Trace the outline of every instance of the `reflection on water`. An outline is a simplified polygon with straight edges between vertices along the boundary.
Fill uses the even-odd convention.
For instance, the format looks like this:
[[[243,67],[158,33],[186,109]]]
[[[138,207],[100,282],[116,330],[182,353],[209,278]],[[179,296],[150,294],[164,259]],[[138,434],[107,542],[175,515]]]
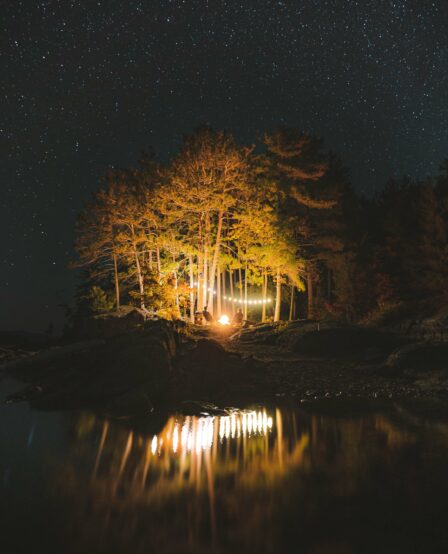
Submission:
[[[109,421],[103,421],[92,476],[93,481],[107,480],[103,487],[109,485],[114,492],[121,486],[123,495],[150,494],[154,491],[160,498],[164,493],[172,495],[174,489],[194,487],[197,492],[203,486],[212,499],[215,478],[227,473],[238,475],[239,479],[252,470],[256,470],[256,478],[260,479],[262,472],[272,479],[292,464],[297,464],[309,441],[308,432],[302,432],[291,441],[283,437],[283,419],[281,410],[276,408],[274,417],[264,409],[247,411],[235,411],[226,416],[171,416],[160,433],[149,437],[136,436],[132,430],[125,432],[121,429],[112,433]],[[81,428],[88,422],[81,419],[79,423]]]
[[[89,414],[38,414],[14,406],[21,423],[0,429],[0,439],[10,436],[17,444],[2,449],[2,523],[8,552],[116,552],[149,553],[254,552],[353,553],[445,552],[448,538],[446,523],[448,484],[445,475],[448,450],[448,423],[425,421],[400,406],[370,410],[350,417],[289,407],[234,411],[225,416],[170,416],[158,434],[146,435],[117,422],[100,420]]]

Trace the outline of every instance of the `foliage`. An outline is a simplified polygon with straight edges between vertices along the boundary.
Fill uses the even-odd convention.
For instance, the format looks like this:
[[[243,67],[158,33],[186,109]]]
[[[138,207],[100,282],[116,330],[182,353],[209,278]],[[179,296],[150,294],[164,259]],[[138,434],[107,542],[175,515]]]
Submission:
[[[390,182],[378,199],[368,200],[357,197],[351,186],[348,172],[336,154],[325,151],[321,140],[295,129],[283,128],[263,137],[262,145],[240,146],[229,133],[202,127],[185,138],[179,152],[165,165],[159,164],[151,152],[144,154],[135,168],[109,171],[92,199],[79,216],[76,228],[77,267],[83,268],[89,303],[94,311],[119,308],[121,301],[138,304],[142,309],[166,318],[191,317],[207,305],[210,312],[229,310],[229,296],[244,308],[245,317],[257,318],[278,320],[287,310],[301,317],[334,318],[352,322],[376,311],[385,312],[410,300],[442,294],[447,277],[448,187],[448,161],[444,162],[438,179],[421,183],[406,179]],[[275,290],[275,310],[267,305]]]
[[[92,286],[89,290],[87,296],[86,294],[86,299],[90,308],[93,313],[99,313],[109,311],[113,308],[114,304],[113,300],[110,299],[108,295],[101,287],[97,286]]]

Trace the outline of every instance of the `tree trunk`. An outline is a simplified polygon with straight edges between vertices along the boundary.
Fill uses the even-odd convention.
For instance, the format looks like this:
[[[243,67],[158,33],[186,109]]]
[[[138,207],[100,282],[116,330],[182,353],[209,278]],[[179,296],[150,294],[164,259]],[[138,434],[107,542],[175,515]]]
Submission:
[[[204,250],[204,255],[203,278],[203,288],[204,302],[207,307],[208,311],[212,313],[213,309],[213,300],[210,306],[212,307],[208,306],[208,272],[209,256],[210,234],[210,217],[208,212],[206,212],[205,217],[205,227]]]
[[[156,248],[157,270],[158,272],[158,276],[160,279],[161,271],[161,267],[160,250],[158,245]]]
[[[221,278],[219,264],[216,270],[217,274],[217,281],[216,279],[217,285],[217,316],[220,317],[222,313],[221,296]]]
[[[289,321],[292,321],[293,319],[294,301],[294,296],[295,288],[293,284],[291,287],[291,293],[290,306],[289,317]]]
[[[138,253],[136,246],[134,244],[134,253],[136,265],[137,274],[140,296],[140,303],[141,309],[145,310],[144,295],[144,284],[141,269]]]
[[[204,306],[203,283],[203,273],[202,275],[203,267],[203,258],[202,253],[198,255],[197,260],[198,275],[197,278],[197,311],[203,311]]]
[[[243,302],[243,286],[242,277],[242,273],[241,264],[239,268],[238,267],[239,281],[240,299],[240,303],[242,306]]]
[[[222,301],[222,308],[224,313],[226,313],[228,308],[227,302],[226,299],[227,295],[226,290],[226,273],[225,268],[221,273],[221,277],[222,283],[221,292],[223,300]]]
[[[246,259],[245,270],[244,290],[244,319],[247,320],[248,308],[248,292],[247,283],[248,263]]]
[[[280,321],[281,301],[281,280],[280,271],[281,270],[277,269],[276,282],[276,299],[274,316],[274,320],[275,322]]]
[[[116,311],[118,312],[120,308],[120,291],[119,287],[118,270],[117,255],[115,251],[113,252],[114,274],[115,287],[116,303]]]
[[[307,276],[307,299],[308,303],[307,316],[310,320],[313,314],[313,285],[312,278],[310,273],[308,273]]]
[[[137,245],[135,238],[134,226],[132,224],[131,226],[132,238],[132,242],[136,267],[137,276],[139,288],[140,296],[140,303],[141,309],[145,310],[144,295],[144,284],[138,252]]]
[[[262,322],[266,322],[266,310],[267,290],[267,280],[268,282],[267,272],[265,271],[263,276],[262,295]]]
[[[218,224],[217,228],[216,239],[213,256],[212,263],[210,270],[209,279],[209,303],[212,308],[211,313],[213,313],[213,305],[215,285],[215,278],[217,271],[219,255],[221,243],[221,237],[223,221],[223,213],[221,209],[218,214]],[[218,308],[218,313],[220,311]]]
[[[207,296],[208,290],[208,264],[207,249],[204,253],[203,270],[203,288],[204,308],[206,305],[209,310],[209,308],[207,302],[208,294]]]
[[[190,319],[191,323],[194,323],[195,317],[194,319],[194,314],[195,310],[194,307],[195,303],[194,292],[194,278],[193,261],[193,257],[189,255],[189,269],[190,291]]]
[[[232,317],[235,313],[234,295],[233,276],[233,270],[229,270],[229,275],[230,279],[229,284],[230,282],[230,293],[231,301],[230,301]]]
[[[203,224],[202,213],[198,220],[198,243],[197,266],[197,311],[203,311],[204,307],[204,302],[203,273],[203,263],[204,245],[203,228]]]
[[[175,299],[175,304],[178,308],[179,304],[178,285],[178,278],[177,271],[178,270],[174,269],[173,274],[174,279]],[[177,263],[176,262],[176,257],[174,253],[173,255],[173,264]]]

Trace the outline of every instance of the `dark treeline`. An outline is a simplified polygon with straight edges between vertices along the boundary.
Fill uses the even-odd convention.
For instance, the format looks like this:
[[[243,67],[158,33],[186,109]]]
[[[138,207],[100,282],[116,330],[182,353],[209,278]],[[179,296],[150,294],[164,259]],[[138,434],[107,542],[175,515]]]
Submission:
[[[368,199],[357,196],[351,185],[348,171],[336,154],[324,150],[321,140],[293,129],[284,128],[264,137],[259,145],[240,146],[230,134],[203,127],[185,138],[181,149],[168,164],[162,164],[150,153],[144,153],[136,168],[108,171],[101,188],[79,216],[76,229],[77,268],[83,268],[83,279],[78,296],[78,312],[113,310],[124,304],[132,304],[165,318],[190,317],[207,306],[214,315],[231,314],[240,306],[246,319],[257,321],[303,318],[333,318],[351,322],[388,313],[414,302],[437,297],[445,293],[447,265],[448,201],[448,162],[443,163],[439,177],[421,182],[406,178],[390,181],[378,198]]]

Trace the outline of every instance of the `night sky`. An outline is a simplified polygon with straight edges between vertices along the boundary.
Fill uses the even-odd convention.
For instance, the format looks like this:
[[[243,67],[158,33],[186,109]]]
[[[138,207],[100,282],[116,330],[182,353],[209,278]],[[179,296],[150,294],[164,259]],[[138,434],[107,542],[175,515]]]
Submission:
[[[72,250],[74,218],[108,167],[134,164],[141,150],[151,145],[164,161],[177,149],[183,135],[202,123],[233,131],[240,141],[251,143],[264,131],[284,123],[323,136],[327,146],[341,154],[357,190],[370,195],[379,191],[390,175],[407,173],[419,177],[435,173],[448,152],[448,0],[291,0],[277,1],[255,0],[37,1],[3,0],[1,22],[1,90],[0,329],[24,329],[45,330],[51,320],[59,326],[64,312],[57,305],[71,300],[76,278],[66,265],[74,255]]]

